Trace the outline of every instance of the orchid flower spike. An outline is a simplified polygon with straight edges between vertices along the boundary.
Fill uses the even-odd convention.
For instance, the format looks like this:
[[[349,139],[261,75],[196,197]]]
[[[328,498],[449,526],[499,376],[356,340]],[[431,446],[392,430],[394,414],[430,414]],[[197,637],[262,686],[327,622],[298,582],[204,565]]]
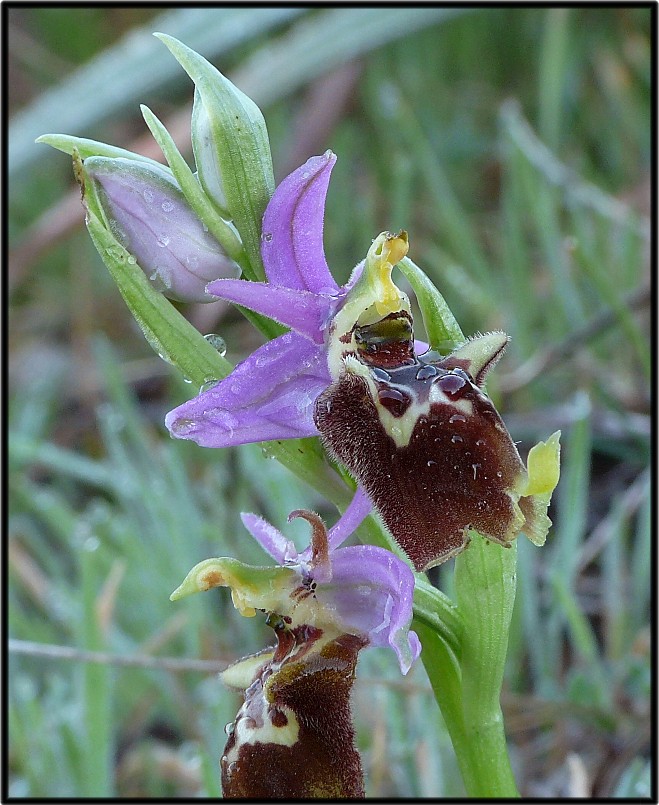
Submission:
[[[322,244],[324,203],[335,155],[329,152],[311,159],[285,179],[275,191],[263,218],[262,255],[268,282],[222,279],[209,283],[206,291],[247,307],[290,327],[291,331],[265,344],[236,367],[228,378],[167,414],[166,423],[174,437],[192,439],[202,446],[221,447],[257,441],[321,435],[327,449],[356,477],[396,540],[419,571],[445,561],[466,547],[471,529],[506,547],[522,531],[538,546],[544,542],[550,523],[546,513],[552,492],[558,480],[559,433],[532,449],[526,468],[498,412],[484,390],[484,381],[503,353],[509,337],[501,331],[475,336],[444,356],[427,351],[427,345],[414,340],[410,302],[392,281],[392,269],[408,252],[408,234],[381,232],[345,286],[338,288],[329,271]]]

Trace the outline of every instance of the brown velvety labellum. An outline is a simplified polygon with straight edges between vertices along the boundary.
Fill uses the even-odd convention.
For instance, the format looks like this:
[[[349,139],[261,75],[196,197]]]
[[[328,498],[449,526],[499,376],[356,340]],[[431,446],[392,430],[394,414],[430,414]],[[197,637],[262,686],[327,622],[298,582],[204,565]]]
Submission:
[[[496,541],[509,544],[511,527],[521,516],[509,494],[514,488],[524,468],[514,444],[492,403],[461,366],[465,362],[449,357],[433,364],[416,361],[414,366],[387,367],[385,380],[381,369],[371,372],[381,405],[383,392],[400,391],[414,399],[417,409],[411,409],[415,417],[407,443],[398,445],[388,430],[396,420],[384,424],[365,378],[347,371],[318,397],[315,412],[315,422],[328,448],[350,471],[366,490],[394,538],[419,570],[441,563],[462,550],[468,540],[467,531],[471,528]]]
[[[229,737],[221,763],[222,790],[225,798],[278,799],[331,798],[364,798],[363,777],[360,759],[355,747],[350,708],[350,694],[353,683],[358,652],[367,643],[363,638],[346,634],[324,643],[319,638],[322,633],[311,626],[287,632],[295,638],[295,645],[290,649],[288,640],[279,643],[286,646],[284,658],[277,651],[272,660],[260,668],[245,695],[245,702],[229,732]],[[288,730],[283,741],[277,737],[279,730]]]

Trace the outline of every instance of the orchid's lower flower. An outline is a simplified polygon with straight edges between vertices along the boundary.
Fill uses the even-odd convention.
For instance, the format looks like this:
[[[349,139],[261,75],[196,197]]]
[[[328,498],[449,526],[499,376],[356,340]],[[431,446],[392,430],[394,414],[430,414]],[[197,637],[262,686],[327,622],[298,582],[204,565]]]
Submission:
[[[223,248],[207,230],[189,205],[169,169],[134,159],[90,157],[84,161],[84,170],[95,184],[100,202],[114,236],[133,256],[157,289],[167,296],[180,301],[197,302],[217,302],[216,297],[207,293],[205,289],[209,281],[223,277],[237,277],[240,273],[240,267],[229,258]]]
[[[279,321],[293,330],[263,346],[239,365],[228,378],[168,414],[166,422],[173,436],[192,439],[202,446],[220,447],[256,441],[320,435],[331,453],[348,468],[368,494],[392,534],[419,571],[442,562],[466,547],[471,529],[507,547],[522,530],[535,544],[543,544],[550,522],[545,512],[558,478],[558,434],[531,450],[527,471],[504,424],[483,388],[485,377],[503,353],[508,337],[500,331],[472,338],[446,356],[427,351],[427,345],[414,341],[411,309],[407,297],[392,283],[391,270],[408,252],[407,234],[380,234],[346,286],[338,288],[327,268],[322,243],[324,201],[335,156],[330,153],[311,159],[281,183],[271,200],[263,219],[262,254],[268,283],[224,279],[209,283],[208,291]]]
[[[229,731],[229,738],[221,762],[224,796],[261,798],[336,797],[364,796],[360,760],[354,745],[349,702],[358,652],[367,645],[392,647],[405,674],[421,651],[418,637],[410,628],[415,577],[407,565],[388,551],[370,545],[338,547],[371,509],[359,491],[338,523],[328,532],[316,513],[295,510],[288,518],[303,517],[312,525],[311,546],[300,553],[277,529],[255,514],[242,514],[243,524],[279,565],[272,567],[253,567],[229,558],[210,559],[196,565],[173,595],[172,599],[219,586],[230,586],[235,607],[245,616],[254,616],[257,610],[268,612],[268,623],[274,628],[278,642],[274,650],[246,658],[222,674],[227,684],[245,689],[245,701]]]

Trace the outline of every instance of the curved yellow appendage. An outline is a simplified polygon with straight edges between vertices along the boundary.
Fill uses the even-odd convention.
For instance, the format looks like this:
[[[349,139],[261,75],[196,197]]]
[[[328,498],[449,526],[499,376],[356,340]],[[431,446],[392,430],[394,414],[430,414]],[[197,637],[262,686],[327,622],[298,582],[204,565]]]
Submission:
[[[530,450],[527,460],[527,483],[518,503],[527,520],[521,529],[535,545],[542,546],[545,542],[551,523],[547,511],[552,494],[558,482],[560,474],[560,446],[559,441],[560,431],[556,431],[544,442],[540,442]]]
[[[375,290],[375,306],[378,314],[384,317],[401,309],[401,293],[391,279],[391,273],[394,266],[407,254],[409,246],[407,233],[403,230],[396,236],[386,232],[380,234],[373,243],[367,254],[365,271]]]
[[[524,496],[537,495],[550,495],[557,486],[560,475],[560,431],[556,431],[544,442],[540,442],[533,447],[528,454],[527,463],[528,479],[526,488],[523,492]]]

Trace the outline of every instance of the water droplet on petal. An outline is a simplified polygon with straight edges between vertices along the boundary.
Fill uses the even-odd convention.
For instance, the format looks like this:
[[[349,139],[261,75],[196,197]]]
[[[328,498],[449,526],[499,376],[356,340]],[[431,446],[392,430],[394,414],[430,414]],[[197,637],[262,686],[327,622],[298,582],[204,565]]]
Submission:
[[[199,394],[204,393],[214,387],[219,382],[218,379],[207,379],[200,387]]]
[[[419,369],[416,374],[416,379],[422,381],[436,376],[438,372],[437,373],[437,368],[429,364],[426,364]]]
[[[375,379],[380,381],[387,382],[391,380],[390,374],[384,370],[378,367],[371,367],[371,373]]]
[[[224,729],[225,733],[228,737],[232,736],[235,730],[235,723],[233,722],[229,722],[225,725]]]
[[[449,422],[451,424],[453,424],[457,422],[466,422],[466,418],[464,415],[460,414],[455,414],[450,417]]]
[[[225,409],[220,407],[213,407],[203,411],[203,415],[207,420],[211,421],[214,426],[218,426],[224,429],[228,432],[229,437],[233,436],[234,429],[239,423],[238,418]]]
[[[483,446],[486,444],[485,440],[481,439],[478,439],[476,442],[476,446]]]
[[[451,442],[455,444],[464,442],[464,438],[461,436],[457,434],[453,434],[451,438]]]
[[[128,258],[127,262],[131,265],[135,265],[137,262],[136,258],[132,255],[129,255]]]
[[[150,189],[146,189],[144,190],[143,191],[143,196],[144,200],[148,203],[151,203],[154,199],[154,193]]]
[[[168,213],[172,211],[174,208],[174,204],[171,200],[165,199],[161,204],[161,208],[164,212]]]
[[[161,235],[157,237],[157,243],[159,247],[163,248],[167,247],[170,241],[170,238],[166,235]]]
[[[467,385],[467,380],[460,376],[455,374],[446,374],[436,381],[443,392],[444,392],[450,396],[457,396],[460,391]]]
[[[165,266],[157,266],[149,276],[149,278],[154,284],[155,289],[162,292],[171,288],[172,284],[171,272],[169,268]]]
[[[395,417],[400,417],[408,407],[411,401],[409,397],[397,389],[392,387],[387,386],[378,389],[378,402],[382,405]],[[399,426],[391,426],[391,434],[394,439],[402,433]]]
[[[173,422],[171,428],[174,433],[178,435],[186,435],[191,432],[195,429],[196,425],[195,421],[190,419],[182,418]]]
[[[430,460],[427,462],[427,466],[430,467],[437,464],[437,462],[432,460]]]
[[[273,234],[269,232],[267,233],[263,233],[262,238],[265,242],[269,243],[272,242],[273,238]]]

